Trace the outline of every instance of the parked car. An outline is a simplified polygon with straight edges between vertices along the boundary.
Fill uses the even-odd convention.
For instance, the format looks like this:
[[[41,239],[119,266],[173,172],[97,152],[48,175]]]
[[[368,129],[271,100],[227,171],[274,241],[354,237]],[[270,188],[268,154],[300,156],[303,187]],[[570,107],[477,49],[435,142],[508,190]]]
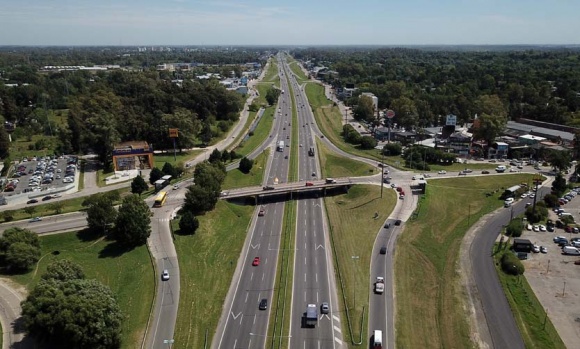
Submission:
[[[546,247],[542,246],[540,246],[540,252],[546,254],[548,252]]]
[[[33,199],[29,200],[25,203],[30,204],[38,203],[38,200],[36,199]]]

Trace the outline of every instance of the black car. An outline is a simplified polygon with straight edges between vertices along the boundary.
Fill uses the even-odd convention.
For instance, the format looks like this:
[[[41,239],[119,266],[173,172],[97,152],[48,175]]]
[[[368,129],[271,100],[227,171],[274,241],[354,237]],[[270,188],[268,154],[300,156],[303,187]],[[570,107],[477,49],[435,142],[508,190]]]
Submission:
[[[390,228],[390,223],[386,223],[384,226],[385,230],[386,229]]]
[[[267,309],[267,305],[268,303],[267,299],[264,298],[263,300],[262,298],[259,304],[259,309],[261,310],[265,310]]]
[[[43,196],[42,201],[47,201],[52,199],[52,196],[49,195],[44,197]]]
[[[396,220],[394,224],[396,225],[394,226],[400,226],[402,222],[400,221],[402,220]]]
[[[382,246],[380,250],[380,254],[384,254],[383,255],[387,253],[387,248],[386,246]]]
[[[31,204],[38,203],[38,200],[34,199],[30,199],[32,200],[28,200],[27,203],[27,204]]]

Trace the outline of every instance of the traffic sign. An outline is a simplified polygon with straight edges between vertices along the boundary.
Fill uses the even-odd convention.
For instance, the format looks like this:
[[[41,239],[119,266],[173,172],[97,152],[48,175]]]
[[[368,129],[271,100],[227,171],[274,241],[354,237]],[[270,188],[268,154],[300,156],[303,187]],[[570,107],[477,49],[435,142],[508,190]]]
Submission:
[[[390,119],[394,118],[395,114],[396,113],[392,110],[387,110],[386,113],[386,117]]]
[[[178,136],[178,129],[176,128],[169,128],[169,137],[172,138],[177,138]]]

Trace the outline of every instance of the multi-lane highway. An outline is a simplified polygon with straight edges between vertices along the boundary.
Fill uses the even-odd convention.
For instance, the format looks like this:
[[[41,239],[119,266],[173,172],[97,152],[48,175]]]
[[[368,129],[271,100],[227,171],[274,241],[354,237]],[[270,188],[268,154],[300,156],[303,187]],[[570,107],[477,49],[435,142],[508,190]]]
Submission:
[[[267,332],[277,265],[282,224],[285,206],[285,202],[271,202],[265,201],[260,203],[254,216],[252,225],[242,253],[237,271],[232,282],[233,296],[226,300],[216,335],[212,343],[213,348],[263,348],[268,338]],[[268,162],[264,185],[274,185],[280,182],[287,182],[290,152],[290,147],[283,146],[280,150],[276,149],[279,141],[287,143],[291,134],[291,128],[292,102],[287,91],[280,96],[271,138],[269,145],[273,150]],[[261,299],[267,299],[267,309],[258,309]],[[281,90],[288,91],[286,79],[281,79]],[[255,266],[253,262],[256,257],[260,259],[259,264]],[[258,214],[259,210],[263,210],[263,217]]]
[[[333,348],[342,344],[342,338],[339,312],[335,311],[338,307],[331,252],[328,235],[323,199],[305,193],[297,202],[296,235],[295,234],[296,247],[294,263],[293,294],[291,310],[289,348]],[[297,83],[295,76],[291,74],[287,74],[294,95],[297,112],[299,140],[298,163],[298,180],[312,180],[320,177],[320,169],[316,147],[316,143],[312,129],[313,117],[302,107],[308,104]],[[304,317],[308,304],[314,304],[318,310],[318,322],[313,328],[306,326]],[[329,306],[328,314],[323,314],[321,305],[325,301]],[[284,59],[284,68],[287,73],[292,71]]]

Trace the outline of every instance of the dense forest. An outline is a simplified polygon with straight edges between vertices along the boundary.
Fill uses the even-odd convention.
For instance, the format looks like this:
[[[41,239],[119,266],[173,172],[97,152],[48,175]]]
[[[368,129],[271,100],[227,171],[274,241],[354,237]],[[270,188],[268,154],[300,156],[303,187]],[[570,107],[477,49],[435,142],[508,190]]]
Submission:
[[[0,85],[0,120],[17,125],[12,139],[29,138],[36,134],[58,136],[58,153],[85,153],[91,151],[97,153],[103,162],[108,162],[113,143],[130,140],[144,140],[153,145],[154,149],[172,148],[168,134],[168,128],[179,128],[178,148],[186,148],[207,144],[227,131],[238,119],[243,103],[243,97],[234,91],[227,90],[216,79],[200,80],[185,78],[180,85],[173,83],[174,72],[156,70],[154,65],[164,62],[174,62],[179,59],[190,61],[206,60],[216,65],[199,68],[189,73],[191,78],[197,72],[213,71],[231,76],[240,75],[245,63],[258,62],[263,65],[268,56],[262,51],[234,51],[154,52],[130,54],[101,48],[94,49],[32,48],[0,53],[0,75],[3,81]],[[39,68],[45,65],[85,65],[121,63],[126,69],[92,72],[86,70],[51,72],[39,72]],[[49,121],[52,114],[66,116],[66,125],[60,125]],[[149,62],[154,62],[153,68],[142,68]]]
[[[354,84],[358,89],[357,93],[346,101],[348,105],[357,105],[360,92],[371,92],[378,97],[379,109],[393,109],[397,115],[397,123],[409,128],[441,125],[445,120],[444,115],[453,114],[458,115],[458,122],[466,123],[476,115],[489,110],[489,101],[500,101],[492,109],[504,112],[509,119],[525,118],[580,127],[580,49],[555,47],[550,49],[533,50],[485,51],[440,50],[405,48],[313,48],[292,50],[291,55],[314,66],[326,67],[331,71],[323,78],[338,89]]]

